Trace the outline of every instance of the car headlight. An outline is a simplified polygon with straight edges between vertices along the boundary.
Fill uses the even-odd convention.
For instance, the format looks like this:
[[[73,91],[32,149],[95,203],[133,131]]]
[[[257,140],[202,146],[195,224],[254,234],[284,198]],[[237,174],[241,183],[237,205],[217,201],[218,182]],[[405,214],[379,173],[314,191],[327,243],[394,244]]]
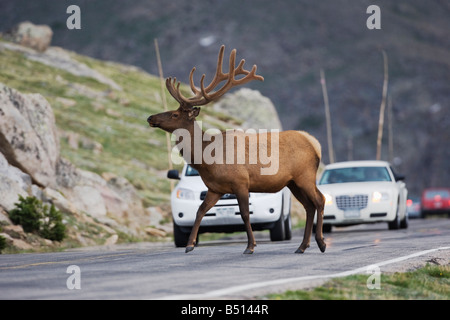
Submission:
[[[176,197],[179,199],[189,200],[193,200],[195,199],[194,194],[195,193],[191,190],[182,188],[179,188],[176,193]]]
[[[389,200],[389,194],[385,192],[374,191],[372,195],[372,202],[374,203],[378,203],[382,201],[385,201]]]
[[[325,205],[331,205],[332,203],[332,196],[330,194],[324,193],[323,194],[325,198]]]

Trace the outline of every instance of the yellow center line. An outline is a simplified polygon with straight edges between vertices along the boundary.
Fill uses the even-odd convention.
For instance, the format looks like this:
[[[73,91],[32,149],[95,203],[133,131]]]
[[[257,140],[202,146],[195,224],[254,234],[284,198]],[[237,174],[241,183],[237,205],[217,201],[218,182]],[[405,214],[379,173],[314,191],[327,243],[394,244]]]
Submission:
[[[25,268],[39,266],[45,265],[64,264],[73,264],[81,262],[98,260],[108,258],[122,256],[128,255],[131,253],[129,252],[127,253],[113,254],[96,257],[84,258],[68,260],[58,261],[49,261],[41,262],[26,264],[18,265],[14,266],[0,267],[0,270],[11,270]]]

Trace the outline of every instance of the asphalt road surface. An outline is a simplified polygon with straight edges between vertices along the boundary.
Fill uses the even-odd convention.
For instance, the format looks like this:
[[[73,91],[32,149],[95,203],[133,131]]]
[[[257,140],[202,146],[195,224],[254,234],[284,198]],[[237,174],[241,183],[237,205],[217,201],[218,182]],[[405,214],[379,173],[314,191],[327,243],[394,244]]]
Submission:
[[[0,255],[0,299],[203,299],[248,298],[271,292],[277,292],[309,285],[334,277],[357,273],[366,273],[368,266],[376,264],[382,272],[394,268],[400,268],[419,259],[448,259],[450,252],[450,219],[410,220],[410,227],[405,230],[388,231],[386,224],[363,225],[346,228],[335,228],[331,234],[325,234],[328,249],[322,254],[313,240],[310,248],[303,254],[294,254],[301,241],[302,230],[295,230],[292,241],[270,242],[268,234],[259,233],[257,239],[258,244],[253,255],[242,255],[247,243],[245,237],[235,237],[231,240],[204,242],[186,255],[183,248],[175,248],[172,243],[146,243],[106,247],[86,248],[54,253]]]

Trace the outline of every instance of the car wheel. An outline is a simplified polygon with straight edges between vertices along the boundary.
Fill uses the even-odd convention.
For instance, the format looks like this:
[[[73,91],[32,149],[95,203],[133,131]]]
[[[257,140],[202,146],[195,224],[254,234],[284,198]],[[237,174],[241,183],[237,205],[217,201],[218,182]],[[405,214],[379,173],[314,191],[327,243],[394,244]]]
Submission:
[[[400,225],[399,210],[399,202],[398,200],[396,211],[396,215],[393,221],[389,222],[388,223],[388,229],[391,230],[395,230],[399,229]]]
[[[178,247],[186,247],[189,237],[190,233],[187,233],[183,231],[182,230],[175,222],[173,222],[174,240],[175,246]]]
[[[332,225],[330,224],[325,224],[325,222],[322,226],[322,232],[325,233],[331,233],[332,231]],[[313,224],[313,233],[316,233],[317,229],[317,225],[315,224]]]
[[[270,237],[271,241],[283,241],[285,238],[285,229],[284,216],[282,212],[281,211],[280,217],[275,223],[274,227],[271,229],[270,230]]]
[[[323,224],[323,233],[331,233],[332,231],[332,225],[330,224]]]
[[[404,217],[400,222],[400,228],[403,229],[407,229],[409,224],[409,217],[407,212],[405,212]]]
[[[284,224],[285,224],[285,240],[291,240],[292,238],[292,229],[291,216],[289,212],[287,219],[286,217]]]

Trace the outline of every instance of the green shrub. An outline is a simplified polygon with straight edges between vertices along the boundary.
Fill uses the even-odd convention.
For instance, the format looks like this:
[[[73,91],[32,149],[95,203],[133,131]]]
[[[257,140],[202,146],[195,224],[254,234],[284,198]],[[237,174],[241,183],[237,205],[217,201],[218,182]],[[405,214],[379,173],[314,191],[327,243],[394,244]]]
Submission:
[[[22,225],[25,232],[35,232],[45,238],[52,240],[61,241],[65,236],[65,226],[62,222],[62,215],[52,204],[50,209],[35,197],[29,197],[25,198],[19,195],[19,202],[14,204],[17,206],[9,214],[10,218],[13,223]]]
[[[4,250],[6,247],[6,238],[2,236],[0,236],[0,255],[3,249]]]
[[[62,221],[62,216],[61,212],[56,209],[52,204],[50,209],[47,213],[46,219],[44,219],[40,233],[43,237],[51,240],[60,241],[65,237],[65,232],[66,228]]]
[[[30,197],[24,198],[19,194],[19,202],[15,204],[16,208],[12,210],[9,214],[11,221],[15,224],[21,224],[25,232],[32,232],[39,231],[41,223],[41,220],[44,216],[44,209],[42,203],[38,199],[34,197]]]

